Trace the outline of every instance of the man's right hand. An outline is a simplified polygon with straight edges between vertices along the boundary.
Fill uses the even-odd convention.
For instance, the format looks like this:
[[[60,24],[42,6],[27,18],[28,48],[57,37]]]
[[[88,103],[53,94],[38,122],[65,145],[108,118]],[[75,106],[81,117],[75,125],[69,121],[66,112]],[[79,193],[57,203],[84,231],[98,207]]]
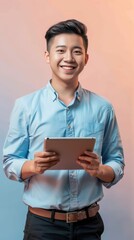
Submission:
[[[38,152],[34,154],[34,158],[33,160],[29,160],[24,163],[22,167],[21,176],[21,177],[23,180],[28,178],[32,176],[37,174],[41,174],[48,169],[52,169],[50,168],[59,162],[59,155],[54,152]]]
[[[33,161],[32,159],[33,168],[33,172],[34,170],[35,174],[41,174],[46,170],[50,168],[59,162],[59,156],[54,152],[37,152],[36,154],[35,152],[34,159]]]

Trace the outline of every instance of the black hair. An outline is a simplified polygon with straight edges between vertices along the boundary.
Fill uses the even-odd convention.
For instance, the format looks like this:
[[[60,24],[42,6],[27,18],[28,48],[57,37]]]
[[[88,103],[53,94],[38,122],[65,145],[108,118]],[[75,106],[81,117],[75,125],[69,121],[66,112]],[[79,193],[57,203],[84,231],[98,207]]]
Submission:
[[[88,44],[88,39],[86,34],[87,32],[87,27],[81,22],[77,20],[73,19],[68,19],[70,20],[62,21],[50,27],[47,31],[45,35],[45,37],[47,45],[47,50],[51,49],[50,48],[50,44],[49,44],[51,39],[56,36],[63,33],[76,34],[82,37],[85,49],[87,52]]]

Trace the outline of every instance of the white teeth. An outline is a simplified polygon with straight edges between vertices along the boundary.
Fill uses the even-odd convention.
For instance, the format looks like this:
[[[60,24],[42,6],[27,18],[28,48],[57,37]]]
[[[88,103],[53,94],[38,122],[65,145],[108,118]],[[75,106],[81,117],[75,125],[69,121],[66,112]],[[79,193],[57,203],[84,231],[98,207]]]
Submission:
[[[73,68],[75,67],[68,66],[62,66],[62,68],[69,70],[75,69]]]

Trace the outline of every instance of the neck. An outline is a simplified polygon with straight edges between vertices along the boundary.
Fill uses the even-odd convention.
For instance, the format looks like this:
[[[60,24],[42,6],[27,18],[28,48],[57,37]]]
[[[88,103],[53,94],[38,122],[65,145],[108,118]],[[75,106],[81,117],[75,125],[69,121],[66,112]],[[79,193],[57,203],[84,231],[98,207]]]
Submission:
[[[58,94],[59,99],[63,101],[65,104],[69,104],[72,100],[74,97],[74,93],[78,87],[78,83],[79,85],[78,81],[69,83],[63,82],[62,81],[59,85],[59,81],[58,83],[52,79],[51,82],[52,87],[55,89]]]

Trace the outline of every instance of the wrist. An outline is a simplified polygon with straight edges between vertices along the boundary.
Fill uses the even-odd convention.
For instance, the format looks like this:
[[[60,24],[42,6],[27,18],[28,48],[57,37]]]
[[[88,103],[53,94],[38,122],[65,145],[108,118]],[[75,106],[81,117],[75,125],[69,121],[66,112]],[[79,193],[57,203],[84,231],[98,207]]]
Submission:
[[[100,164],[96,175],[97,178],[102,179],[104,176],[104,165]]]
[[[114,170],[109,166],[108,165],[100,164],[99,167],[99,169],[98,169],[96,177],[103,181],[104,182],[112,182],[114,180],[115,176]]]

